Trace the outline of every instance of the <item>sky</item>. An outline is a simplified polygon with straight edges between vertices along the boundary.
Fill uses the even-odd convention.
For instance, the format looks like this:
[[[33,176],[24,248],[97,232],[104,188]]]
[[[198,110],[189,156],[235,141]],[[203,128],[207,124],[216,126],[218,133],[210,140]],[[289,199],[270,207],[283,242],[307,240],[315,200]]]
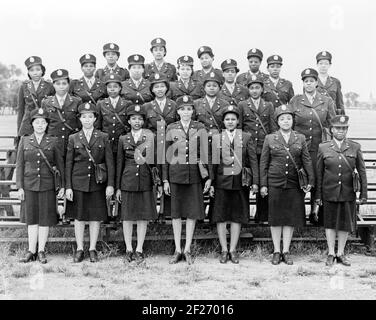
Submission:
[[[81,77],[79,58],[88,52],[97,56],[97,68],[106,65],[101,49],[105,43],[113,42],[119,44],[121,53],[118,65],[127,67],[127,57],[132,54],[142,54],[147,62],[151,61],[150,42],[153,38],[162,37],[167,41],[167,52],[166,61],[176,64],[177,57],[190,54],[195,60],[195,69],[200,68],[196,50],[203,45],[211,46],[215,55],[214,66],[219,68],[222,61],[231,57],[237,61],[241,72],[248,70],[246,55],[249,49],[256,47],[263,51],[265,57],[260,69],[266,72],[266,57],[279,53],[284,60],[281,76],[293,82],[295,93],[303,91],[300,74],[306,67],[316,67],[315,55],[321,50],[332,52],[333,58],[330,74],[341,80],[343,92],[354,91],[360,94],[360,100],[368,100],[371,92],[376,99],[376,1],[368,0],[258,0],[208,0],[184,0],[113,0],[109,1],[87,0],[5,0],[0,3],[1,18],[0,22],[1,38],[0,63],[14,64],[26,71],[24,60],[31,55],[41,56],[47,69],[47,77],[54,70],[61,68],[69,70],[71,78]]]

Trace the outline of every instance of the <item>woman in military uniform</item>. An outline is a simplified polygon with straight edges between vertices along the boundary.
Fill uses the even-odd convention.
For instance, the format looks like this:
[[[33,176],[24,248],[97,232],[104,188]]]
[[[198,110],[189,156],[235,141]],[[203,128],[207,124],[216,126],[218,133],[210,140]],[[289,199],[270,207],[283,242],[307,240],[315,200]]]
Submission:
[[[77,245],[77,250],[74,257],[74,262],[81,262],[84,258],[84,250],[83,252],[85,222],[89,222],[90,240],[89,254],[91,263],[98,261],[96,249],[96,245],[100,227],[100,222],[107,219],[106,197],[108,200],[114,193],[114,164],[112,150],[108,139],[108,135],[94,128],[94,123],[97,116],[96,106],[92,103],[88,102],[79,106],[78,111],[80,115],[80,120],[83,127],[81,131],[70,136],[67,150],[65,171],[66,179],[66,196],[67,200],[66,213],[67,217],[74,219],[76,241]],[[101,183],[97,182],[95,171],[98,165],[105,166],[107,173],[107,179]]]
[[[210,73],[214,72],[220,81],[220,85],[224,83],[224,79],[221,70],[213,67],[214,55],[214,54],[211,48],[207,46],[202,46],[197,50],[197,55],[200,60],[200,61],[202,68],[201,70],[196,70],[193,74],[192,79],[193,77],[193,80],[197,81],[202,84],[206,78]]]
[[[152,75],[156,73],[160,74],[164,74],[169,82],[178,80],[177,79],[175,66],[170,63],[163,61],[167,53],[166,46],[166,41],[161,38],[156,38],[151,41],[151,46],[150,50],[153,55],[154,59],[152,63],[145,65],[145,69],[144,76],[145,79],[149,79]]]
[[[239,75],[236,80],[237,83],[242,85],[246,87],[248,83],[253,76],[256,76],[262,79],[262,80],[266,80],[268,77],[268,75],[260,71],[260,67],[263,59],[263,54],[261,50],[256,48],[253,48],[249,50],[247,54],[247,58],[249,66],[249,70],[246,72],[239,74]]]
[[[343,98],[340,81],[336,78],[329,76],[328,72],[331,66],[332,60],[332,55],[327,51],[322,51],[317,54],[316,57],[318,72],[318,80],[317,91],[324,95],[332,98],[335,104],[336,108],[336,114],[345,114]]]
[[[118,66],[117,62],[120,56],[120,49],[118,45],[114,43],[108,43],[103,46],[103,56],[105,57],[107,64],[104,68],[100,68],[96,71],[95,76],[97,78],[101,81],[104,82],[106,76],[113,74],[114,75],[120,76],[122,81],[129,79],[129,73],[127,69],[122,67]]]
[[[274,117],[274,107],[270,102],[266,102],[262,97],[263,89],[264,85],[263,78],[259,76],[252,75],[249,79],[247,85],[250,94],[250,98],[239,103],[240,115],[240,123],[244,132],[251,133],[253,139],[256,147],[256,154],[259,163],[260,161],[261,154],[264,141],[266,135],[272,133],[278,129]],[[268,220],[268,199],[264,197],[261,197],[259,193],[256,193],[256,210],[255,219],[256,221],[265,222]]]
[[[283,61],[281,56],[277,55],[274,55],[267,58],[267,68],[269,75],[264,81],[264,89],[263,96],[264,100],[272,103],[275,108],[283,104],[288,104],[294,95],[294,91],[291,82],[285,79],[280,78],[280,74]]]
[[[57,224],[57,208],[55,188],[57,188],[54,183],[54,175],[52,172],[54,166],[61,173],[62,179],[58,195],[59,199],[64,196],[64,165],[63,156],[59,147],[57,138],[46,135],[46,130],[48,123],[47,114],[42,108],[31,111],[30,116],[31,122],[34,132],[29,136],[21,137],[17,154],[16,169],[16,181],[21,202],[21,214],[20,221],[27,224],[28,230],[28,234],[29,250],[22,262],[27,262],[34,261],[37,257],[42,264],[47,262],[45,254],[45,245],[48,239],[49,227]],[[38,254],[37,251],[37,242],[38,244]]]
[[[239,70],[237,66],[237,62],[231,58],[226,60],[221,63],[221,68],[223,72],[223,76],[226,82],[222,86],[220,92],[220,97],[228,102],[232,105],[236,106],[242,101],[246,101],[249,97],[249,93],[248,89],[244,86],[236,83],[235,80]]]
[[[333,135],[333,140],[320,144],[318,152],[317,169],[317,178],[316,201],[317,205],[323,205],[324,223],[329,252],[326,263],[327,266],[332,266],[335,260],[340,263],[346,266],[350,266],[350,262],[344,254],[344,250],[349,232],[354,232],[356,227],[356,194],[354,190],[353,177],[354,170],[357,170],[360,180],[360,204],[366,203],[367,199],[367,180],[365,164],[363,158],[360,145],[352,140],[346,138],[349,116],[338,115],[331,119],[331,131]],[[335,246],[336,234],[338,237],[338,245],[337,254],[335,254]]]
[[[30,56],[25,62],[28,72],[29,79],[21,84],[18,94],[18,104],[17,127],[18,136],[29,135],[33,133],[33,129],[30,123],[30,112],[41,107],[42,100],[48,96],[53,95],[55,92],[51,83],[44,80],[43,77],[45,74],[45,68],[40,57],[34,56]]]
[[[169,263],[176,263],[185,258],[189,264],[193,263],[192,256],[190,250],[192,240],[196,221],[205,218],[203,198],[203,193],[209,191],[212,177],[212,172],[209,167],[207,175],[201,174],[198,162],[201,156],[205,156],[201,151],[202,147],[201,144],[207,140],[207,134],[203,124],[191,119],[194,110],[194,106],[192,98],[188,96],[184,96],[177,99],[177,112],[180,117],[180,121],[171,124],[167,127],[166,140],[166,163],[163,167],[162,172],[162,177],[164,185],[164,191],[167,195],[171,195],[171,213],[175,244],[175,253]],[[182,254],[181,245],[181,240],[182,218],[186,218],[186,240],[184,252]],[[206,178],[204,189],[202,187],[203,179]]]
[[[154,99],[149,89],[150,83],[143,78],[144,68],[144,62],[145,60],[143,56],[136,54],[128,57],[129,70],[130,74],[130,78],[122,83],[122,89],[121,94],[126,100],[130,100],[135,104],[141,105]]]
[[[85,54],[79,59],[83,76],[79,79],[71,80],[69,92],[73,95],[81,98],[82,103],[91,101],[91,102],[95,103],[106,96],[106,90],[104,82],[103,82],[94,76],[96,65],[96,57],[91,54]]]
[[[291,99],[290,104],[294,112],[294,130],[302,134],[306,137],[306,141],[309,153],[313,164],[314,172],[316,171],[316,165],[318,148],[320,143],[323,142],[323,137],[327,131],[331,120],[335,115],[335,106],[333,100],[317,91],[318,78],[318,74],[316,70],[309,68],[302,71],[301,76],[303,83],[303,94],[296,95]],[[314,218],[313,210],[314,200],[314,196],[311,199],[311,208],[310,221],[313,223],[317,223]],[[320,210],[318,217],[318,224],[322,225],[322,211]],[[329,133],[326,138],[330,140]]]
[[[294,110],[289,106],[283,105],[276,109],[275,115],[280,129],[274,133],[270,134],[265,137],[260,163],[260,192],[263,197],[269,194],[269,217],[268,221],[270,226],[274,248],[272,263],[275,265],[280,263],[281,260],[289,265],[293,264],[289,251],[291,241],[293,233],[295,227],[301,227],[305,225],[305,205],[304,203],[305,193],[310,191],[314,181],[313,169],[304,136],[292,130]],[[297,167],[302,168],[306,171],[308,178],[308,185],[301,188],[299,183]],[[283,235],[283,250],[281,255],[280,245],[282,233]]]
[[[239,257],[236,250],[242,223],[247,223],[249,218],[249,189],[251,186],[253,192],[258,192],[259,176],[259,172],[257,159],[254,144],[249,133],[242,133],[241,129],[236,129],[239,121],[239,112],[236,106],[228,106],[223,113],[223,120],[226,130],[223,132],[213,136],[213,155],[212,159],[213,167],[213,180],[209,195],[214,198],[211,222],[217,224],[217,228],[219,239],[222,249],[220,260],[221,263],[226,263],[229,259],[234,263],[239,263]],[[242,170],[244,166],[250,170],[251,181],[249,186],[243,186],[242,181]],[[231,223],[231,236],[230,249],[228,252],[227,242],[226,227],[227,223]]]
[[[199,98],[203,97],[204,93],[202,86],[197,80],[193,80],[192,76],[194,71],[193,69],[194,61],[192,57],[186,55],[179,58],[177,61],[179,80],[175,82],[170,82],[170,90],[168,93],[168,97],[175,101],[179,97],[186,95],[191,96],[193,100],[199,99]]]
[[[117,156],[116,198],[121,204],[121,219],[123,222],[123,230],[126,247],[126,260],[130,262],[134,260],[139,263],[144,260],[143,245],[147,229],[148,220],[155,220],[157,216],[155,195],[153,193],[153,181],[151,169],[153,163],[154,153],[150,154],[154,140],[154,135],[150,130],[142,129],[145,119],[145,111],[138,105],[134,105],[129,108],[127,115],[130,126],[132,131],[120,137]],[[137,224],[137,246],[135,252],[133,251],[132,242],[133,225],[135,221]],[[160,194],[162,191],[162,187],[158,186]]]
[[[54,96],[50,96],[43,100],[42,104],[42,108],[47,112],[49,120],[49,125],[47,129],[47,133],[58,138],[59,143],[62,147],[64,156],[65,156],[69,135],[79,131],[81,124],[78,119],[78,107],[81,102],[81,98],[72,96],[68,93],[70,81],[68,71],[63,69],[59,69],[51,73],[51,77],[56,93]]]

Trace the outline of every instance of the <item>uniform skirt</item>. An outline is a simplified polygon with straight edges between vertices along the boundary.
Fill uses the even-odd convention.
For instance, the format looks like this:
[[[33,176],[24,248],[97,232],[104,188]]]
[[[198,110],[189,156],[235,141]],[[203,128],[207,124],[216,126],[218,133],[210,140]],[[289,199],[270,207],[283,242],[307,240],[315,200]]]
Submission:
[[[189,184],[180,184],[170,183],[171,199],[171,219],[187,218],[195,220],[200,220],[205,218],[204,205],[203,191],[201,183]]]
[[[152,191],[130,192],[126,191],[122,191],[121,194],[122,198],[121,207],[121,220],[126,221],[149,220],[155,220],[158,216],[156,208],[156,203],[154,195]]]
[[[329,201],[323,201],[324,228],[329,229],[334,229],[340,231],[354,232],[356,228],[356,202],[354,201],[335,202]]]
[[[54,190],[44,191],[33,191],[25,190],[25,201],[21,201],[20,221],[29,225],[52,226],[56,225],[58,220],[57,211],[56,195]]]
[[[67,201],[66,214],[67,217],[81,221],[105,221],[107,218],[107,211],[106,202],[105,189],[97,191],[87,192],[73,190],[73,201]]]
[[[244,188],[241,190],[233,190],[215,189],[215,194],[211,218],[212,223],[230,222],[241,223],[247,223],[248,221],[250,211],[249,208],[249,192],[248,188]]]
[[[281,188],[269,187],[269,217],[268,221],[270,226],[282,226],[301,227],[305,225],[305,207],[304,200],[305,194],[301,189],[295,188]]]

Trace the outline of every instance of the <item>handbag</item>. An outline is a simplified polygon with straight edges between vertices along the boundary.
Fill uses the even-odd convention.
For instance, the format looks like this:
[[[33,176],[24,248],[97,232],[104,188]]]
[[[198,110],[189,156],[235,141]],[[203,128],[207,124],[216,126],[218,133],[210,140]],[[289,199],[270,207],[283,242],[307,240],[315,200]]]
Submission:
[[[250,168],[243,166],[241,164],[233,148],[231,148],[232,153],[233,152],[235,159],[242,168],[241,170],[241,174],[242,186],[245,187],[251,187],[252,185],[253,180],[252,171]]]
[[[105,163],[103,163],[97,164],[94,159],[88,147],[85,144],[85,148],[90,158],[94,165],[94,169],[96,182],[98,184],[105,183],[107,180],[107,167]]]
[[[293,157],[287,148],[283,145],[284,148],[288,154],[297,172],[298,176],[299,185],[301,189],[306,188],[309,183],[307,174],[303,167],[299,169]]]
[[[42,157],[49,169],[53,175],[55,190],[55,192],[57,192],[61,189],[62,183],[61,175],[60,171],[55,167],[57,166],[52,166],[45,155],[41,148],[38,148],[38,150],[42,156]]]
[[[358,192],[360,192],[361,187],[359,174],[356,170],[352,168],[345,155],[341,152],[340,152],[345,162],[348,167],[352,171],[353,189],[355,193]]]
[[[314,108],[312,108],[312,110],[319,123],[321,129],[322,137],[322,142],[323,142],[327,141],[331,139],[331,136],[327,128],[324,128],[322,124],[319,116]]]
[[[209,177],[209,173],[206,165],[200,160],[199,159],[198,166],[201,178],[204,180],[208,178]]]

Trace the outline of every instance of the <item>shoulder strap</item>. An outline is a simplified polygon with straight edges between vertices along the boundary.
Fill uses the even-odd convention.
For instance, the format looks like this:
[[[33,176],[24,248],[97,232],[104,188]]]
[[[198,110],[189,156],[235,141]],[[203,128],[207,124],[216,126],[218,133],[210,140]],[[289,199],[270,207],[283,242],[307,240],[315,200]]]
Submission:
[[[322,131],[324,130],[322,124],[321,120],[319,116],[314,108],[312,108],[312,110],[315,116],[319,123],[321,130]]]
[[[250,108],[250,109],[254,114],[257,120],[261,126],[265,133],[265,134],[269,134],[268,133],[259,116],[257,113],[258,112],[256,112]]]
[[[85,92],[89,97],[94,104],[96,104],[96,102],[89,91],[87,90],[85,90]]]
[[[54,173],[55,171],[45,155],[41,148],[38,147],[38,151],[39,151],[43,159],[51,172]]]
[[[299,171],[299,169],[295,161],[295,160],[292,155],[288,149],[289,148],[287,148],[283,145],[284,148],[288,154],[291,159],[291,162],[292,160],[294,166],[297,171]]]
[[[84,146],[87,152],[89,157],[93,163],[95,166],[96,164],[96,163],[92,155],[91,154],[90,150],[84,143]]]
[[[213,115],[211,108],[210,110],[210,105],[208,109],[207,109],[213,120],[219,131],[221,128],[215,118],[214,113]]]
[[[354,170],[351,166],[346,157],[341,151],[340,153],[342,156],[346,164],[351,171],[355,171]]]
[[[70,125],[66,123],[66,119],[64,119],[58,107],[57,109],[55,106],[55,108],[57,111],[59,117],[64,126],[68,128],[69,130],[74,131],[74,130]]]

